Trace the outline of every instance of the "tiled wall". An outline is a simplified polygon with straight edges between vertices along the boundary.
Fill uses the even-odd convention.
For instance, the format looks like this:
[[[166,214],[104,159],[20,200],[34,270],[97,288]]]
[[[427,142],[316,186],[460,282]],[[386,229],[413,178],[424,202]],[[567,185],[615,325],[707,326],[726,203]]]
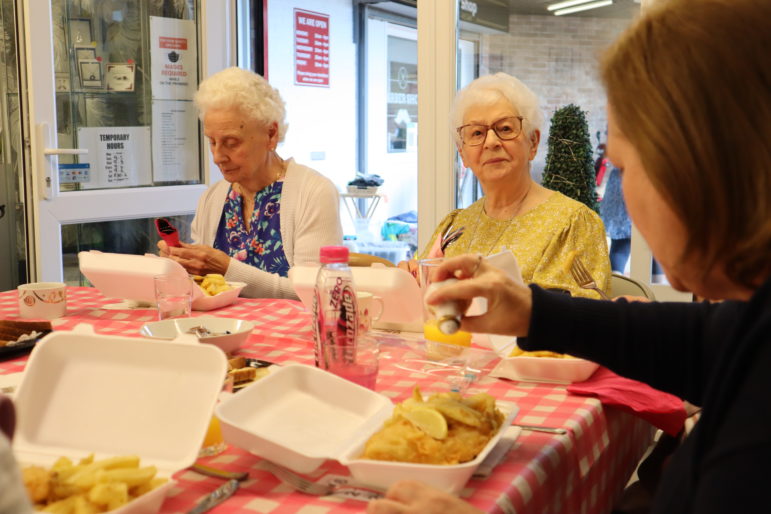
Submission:
[[[598,77],[598,59],[602,52],[631,21],[626,19],[607,19],[584,17],[568,17],[521,15],[511,15],[509,22],[509,34],[483,35],[481,45],[480,75],[502,71],[514,75],[530,87],[541,99],[541,105],[545,119],[539,151],[532,168],[533,173],[538,179],[542,173],[546,158],[549,121],[555,110],[572,102],[586,111],[593,147],[597,142],[595,134],[598,129],[604,142],[607,119],[604,92]]]

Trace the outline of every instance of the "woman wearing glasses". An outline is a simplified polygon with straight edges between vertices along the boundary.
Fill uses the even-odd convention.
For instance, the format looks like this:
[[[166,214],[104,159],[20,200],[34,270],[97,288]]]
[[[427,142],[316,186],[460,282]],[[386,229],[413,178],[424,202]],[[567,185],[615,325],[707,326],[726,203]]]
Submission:
[[[540,185],[530,177],[530,164],[537,152],[543,119],[536,95],[518,79],[503,72],[478,78],[457,94],[450,117],[456,144],[464,165],[470,168],[480,183],[485,196],[465,209],[451,211],[438,226],[421,258],[448,257],[470,253],[486,255],[495,254],[505,248],[511,250],[516,257],[525,281],[535,283],[547,288],[564,289],[576,296],[597,297],[595,292],[579,288],[570,275],[569,264],[572,252],[576,251],[601,288],[608,291],[611,273],[603,224],[598,215],[583,204]],[[416,261],[399,265],[412,271],[416,266]]]

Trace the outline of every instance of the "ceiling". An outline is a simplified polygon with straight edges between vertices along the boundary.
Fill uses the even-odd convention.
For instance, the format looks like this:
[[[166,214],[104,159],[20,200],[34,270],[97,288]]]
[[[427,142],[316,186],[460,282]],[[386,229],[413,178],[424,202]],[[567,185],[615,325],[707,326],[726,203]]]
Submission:
[[[614,4],[607,6],[565,15],[565,16],[633,19],[640,11],[640,0],[614,0]],[[562,0],[498,0],[493,3],[503,4],[508,3],[510,14],[524,14],[553,16],[551,12],[547,10],[547,6]],[[406,16],[414,19],[416,0],[356,0],[360,3],[376,5],[378,8]]]
[[[635,0],[614,0],[614,4],[607,6],[565,15],[566,16],[603,18],[619,18],[630,19],[634,17],[639,13],[640,7],[639,1]],[[555,3],[561,0],[508,0],[510,13],[515,14],[553,15],[547,8],[548,5]]]

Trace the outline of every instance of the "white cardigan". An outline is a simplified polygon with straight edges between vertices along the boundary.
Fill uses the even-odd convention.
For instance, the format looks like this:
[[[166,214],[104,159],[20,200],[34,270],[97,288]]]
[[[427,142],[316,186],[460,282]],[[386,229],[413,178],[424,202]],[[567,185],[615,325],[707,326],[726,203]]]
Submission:
[[[342,244],[342,231],[339,214],[339,193],[330,180],[311,168],[295,163],[294,159],[289,159],[282,189],[280,208],[280,230],[284,251],[290,268],[297,264],[318,262],[321,246]],[[247,283],[241,294],[251,298],[280,298],[297,299],[290,279],[264,271],[231,257],[225,277],[227,281],[238,281]],[[222,180],[207,189],[200,199],[191,228],[193,243],[213,246],[229,188],[231,183]]]

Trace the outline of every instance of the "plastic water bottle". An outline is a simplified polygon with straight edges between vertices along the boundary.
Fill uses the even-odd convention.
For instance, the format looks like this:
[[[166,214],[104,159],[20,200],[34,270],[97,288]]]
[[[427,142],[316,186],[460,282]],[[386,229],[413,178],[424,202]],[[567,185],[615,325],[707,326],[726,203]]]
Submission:
[[[313,305],[313,324],[315,344],[315,365],[326,370],[329,366],[329,359],[340,361],[350,360],[354,358],[353,348],[357,340],[358,322],[357,300],[351,271],[348,265],[349,249],[344,246],[325,246],[320,249],[320,258],[321,266],[318,272],[315,285]]]

